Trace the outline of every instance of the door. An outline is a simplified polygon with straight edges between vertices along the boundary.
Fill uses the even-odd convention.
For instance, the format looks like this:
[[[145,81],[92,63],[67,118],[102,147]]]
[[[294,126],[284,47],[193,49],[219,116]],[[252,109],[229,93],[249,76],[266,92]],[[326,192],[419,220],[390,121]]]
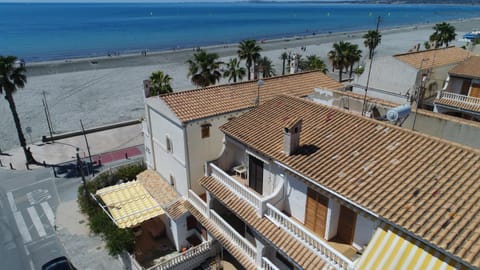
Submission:
[[[341,206],[340,210],[339,221],[337,231],[337,236],[336,238],[339,242],[347,244],[352,244],[354,235],[356,220],[356,213],[352,210],[342,205]]]
[[[262,194],[263,188],[263,161],[260,160],[252,156],[249,156],[249,187],[255,190],[257,193]]]
[[[305,217],[305,226],[316,234],[322,238],[324,238],[325,234],[325,230],[326,220],[328,205],[328,198],[313,190],[313,189],[307,188],[307,197]]]

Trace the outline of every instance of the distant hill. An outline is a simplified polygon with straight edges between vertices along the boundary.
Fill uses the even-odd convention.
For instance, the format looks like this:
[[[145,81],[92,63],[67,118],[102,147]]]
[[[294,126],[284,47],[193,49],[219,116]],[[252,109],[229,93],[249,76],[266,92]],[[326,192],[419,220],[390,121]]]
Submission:
[[[352,3],[373,4],[447,4],[470,5],[480,5],[480,0],[247,0],[247,2],[268,3],[266,2],[299,3]]]

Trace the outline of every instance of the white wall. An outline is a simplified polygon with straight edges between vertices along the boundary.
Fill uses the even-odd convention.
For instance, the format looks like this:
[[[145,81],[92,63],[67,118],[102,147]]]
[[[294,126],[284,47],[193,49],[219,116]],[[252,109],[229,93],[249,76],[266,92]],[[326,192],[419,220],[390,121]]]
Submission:
[[[327,215],[327,220],[325,237],[326,239],[330,239],[336,236],[337,232],[339,219],[340,209],[340,205],[338,201],[334,199],[329,198],[328,208]]]
[[[303,223],[305,222],[305,214],[307,187],[305,184],[298,180],[290,174],[286,172],[286,189],[285,193],[286,195],[286,199],[284,204],[285,206],[285,210],[298,220]]]
[[[191,188],[195,193],[200,194],[204,192],[196,180],[205,175],[204,167],[207,161],[210,161],[218,158],[222,154],[224,135],[219,129],[219,127],[227,122],[229,118],[237,116],[244,112],[236,112],[223,115],[211,117],[205,119],[189,122],[186,126],[187,148],[189,159],[189,178],[191,182]],[[206,138],[202,138],[201,133],[201,126],[206,123],[211,124],[210,129],[210,136]]]
[[[353,244],[354,247],[361,250],[368,244],[372,237],[378,225],[374,220],[365,216],[361,214],[358,214],[357,217],[355,228]]]
[[[145,162],[148,169],[155,169],[155,166],[153,158],[153,153],[152,149],[153,149],[151,136],[150,135],[150,126],[148,121],[143,119],[142,124],[142,129],[144,137],[145,158]]]

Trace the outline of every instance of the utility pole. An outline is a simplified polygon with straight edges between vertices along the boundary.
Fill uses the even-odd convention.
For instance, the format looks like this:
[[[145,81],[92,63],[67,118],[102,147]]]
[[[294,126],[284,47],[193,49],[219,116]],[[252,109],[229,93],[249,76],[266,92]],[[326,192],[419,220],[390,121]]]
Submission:
[[[42,97],[43,95],[42,101],[46,118],[49,131],[51,140],[53,143],[53,133],[52,128],[51,119],[47,102],[46,97],[46,92],[44,91],[42,91]]]
[[[80,120],[81,128],[82,128],[82,132],[84,136],[85,141],[89,157],[90,165],[91,166],[93,166],[93,163],[91,155],[90,149],[87,138],[84,128],[82,120]],[[92,168],[92,176],[96,176],[94,174],[94,170]]]
[[[368,73],[366,85],[364,97],[362,109],[362,117],[366,111],[367,107],[366,101],[370,78],[372,65],[374,57],[374,47],[372,50],[372,57],[370,60]],[[377,18],[376,31],[378,33],[381,20],[381,16],[378,16]]]
[[[87,185],[84,173],[83,164],[82,160],[80,158],[79,152],[79,148],[76,148],[76,151],[77,165],[80,171],[81,176],[83,185],[84,187],[84,194],[87,200],[89,199],[88,196],[88,192]]]

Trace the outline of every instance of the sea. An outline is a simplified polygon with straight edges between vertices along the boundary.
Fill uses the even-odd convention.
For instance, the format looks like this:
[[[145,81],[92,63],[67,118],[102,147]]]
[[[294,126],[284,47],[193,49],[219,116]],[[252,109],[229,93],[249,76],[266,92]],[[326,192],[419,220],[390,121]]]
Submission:
[[[470,5],[435,5],[419,4],[405,5],[383,4],[333,4],[311,3],[260,3],[239,2],[235,3],[0,3],[0,55],[14,55],[31,62],[101,56],[187,48],[233,43],[246,39],[260,40],[361,30],[374,29],[379,16],[381,29],[480,17],[480,6]]]

